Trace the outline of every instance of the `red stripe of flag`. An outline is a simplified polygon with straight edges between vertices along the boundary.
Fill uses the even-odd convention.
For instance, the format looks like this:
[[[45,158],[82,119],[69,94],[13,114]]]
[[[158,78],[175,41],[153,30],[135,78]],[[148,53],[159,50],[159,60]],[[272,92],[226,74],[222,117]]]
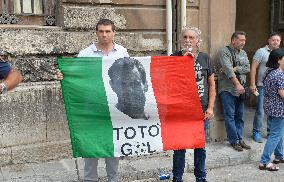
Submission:
[[[151,80],[157,104],[161,125],[163,146],[164,150],[199,148],[203,148],[205,144],[204,129],[204,117],[198,93],[195,76],[194,67],[194,59],[188,56],[172,56],[170,57],[152,57],[150,70],[151,74]]]

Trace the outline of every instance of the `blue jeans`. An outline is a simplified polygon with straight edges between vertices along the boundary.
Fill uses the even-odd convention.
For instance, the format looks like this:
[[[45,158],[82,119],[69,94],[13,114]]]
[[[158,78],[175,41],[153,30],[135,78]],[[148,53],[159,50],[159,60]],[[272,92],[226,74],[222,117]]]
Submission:
[[[261,132],[263,120],[264,120],[264,111],[263,107],[264,95],[264,87],[262,86],[258,86],[257,89],[259,93],[259,96],[257,97],[256,104],[256,109],[253,124],[253,132]],[[269,121],[267,118],[267,131],[269,134]]]
[[[219,94],[221,99],[222,108],[224,116],[226,130],[228,139],[230,144],[234,144],[239,143],[242,141],[242,137],[244,125],[243,115],[244,111],[244,101],[239,98],[240,97],[233,96],[230,92],[224,91]]]
[[[283,146],[284,126],[284,118],[282,117],[277,117],[269,116],[268,119],[270,123],[270,132],[261,157],[260,163],[264,164],[268,164],[270,161],[270,157],[274,151],[275,159],[282,159],[284,154],[283,151]]]
[[[196,178],[196,181],[204,179],[206,179],[206,173],[205,164],[206,156],[206,152],[205,148],[198,148],[194,149],[194,174]],[[184,149],[180,150],[174,150],[173,159],[173,182],[183,182],[182,178],[183,176],[185,165],[185,156],[186,150]],[[204,124],[205,134],[207,134],[209,129],[209,123],[208,121],[204,121]]]

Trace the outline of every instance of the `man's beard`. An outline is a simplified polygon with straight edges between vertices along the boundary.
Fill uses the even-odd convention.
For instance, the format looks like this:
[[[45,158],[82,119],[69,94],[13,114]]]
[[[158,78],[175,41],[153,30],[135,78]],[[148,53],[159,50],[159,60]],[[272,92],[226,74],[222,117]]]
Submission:
[[[120,111],[134,119],[138,119],[143,118],[143,120],[145,116],[144,112],[144,108],[146,99],[145,96],[137,96],[133,95],[130,97],[125,97],[121,98],[118,100],[118,104],[116,106]]]
[[[238,45],[236,49],[239,50],[243,49],[244,45]]]

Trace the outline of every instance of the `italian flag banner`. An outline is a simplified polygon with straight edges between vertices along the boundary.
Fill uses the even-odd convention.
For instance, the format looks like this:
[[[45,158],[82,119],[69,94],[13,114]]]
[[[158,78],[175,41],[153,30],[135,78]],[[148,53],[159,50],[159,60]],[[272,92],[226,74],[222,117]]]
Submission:
[[[150,154],[166,150],[201,148],[205,145],[203,114],[196,83],[193,58],[187,56],[185,57],[164,56],[162,57],[144,57],[122,58],[115,60],[96,57],[88,58],[84,57],[80,58],[58,58],[58,62],[59,68],[65,77],[61,82],[62,90],[70,133],[72,148],[74,157],[97,158],[127,156]]]

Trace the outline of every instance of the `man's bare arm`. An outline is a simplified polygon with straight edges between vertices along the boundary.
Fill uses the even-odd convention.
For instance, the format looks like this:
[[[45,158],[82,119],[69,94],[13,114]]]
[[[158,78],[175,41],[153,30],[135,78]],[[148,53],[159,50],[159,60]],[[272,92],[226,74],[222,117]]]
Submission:
[[[21,82],[23,78],[19,71],[18,71],[14,69],[12,69],[9,73],[7,77],[5,78],[3,82],[6,86],[8,90],[10,90],[14,88]]]
[[[240,84],[239,80],[234,76],[230,78],[230,79],[234,85],[236,90],[239,94],[243,94],[245,91],[244,87]]]
[[[214,115],[213,110],[215,101],[216,93],[215,82],[214,78],[214,74],[213,74],[208,77],[209,94],[209,98],[208,107],[205,113],[205,120],[207,119],[211,119]]]
[[[256,89],[256,83],[255,85],[256,81],[256,71],[259,65],[259,63],[255,60],[253,60],[251,65],[250,74],[250,91],[253,93],[255,93]]]

